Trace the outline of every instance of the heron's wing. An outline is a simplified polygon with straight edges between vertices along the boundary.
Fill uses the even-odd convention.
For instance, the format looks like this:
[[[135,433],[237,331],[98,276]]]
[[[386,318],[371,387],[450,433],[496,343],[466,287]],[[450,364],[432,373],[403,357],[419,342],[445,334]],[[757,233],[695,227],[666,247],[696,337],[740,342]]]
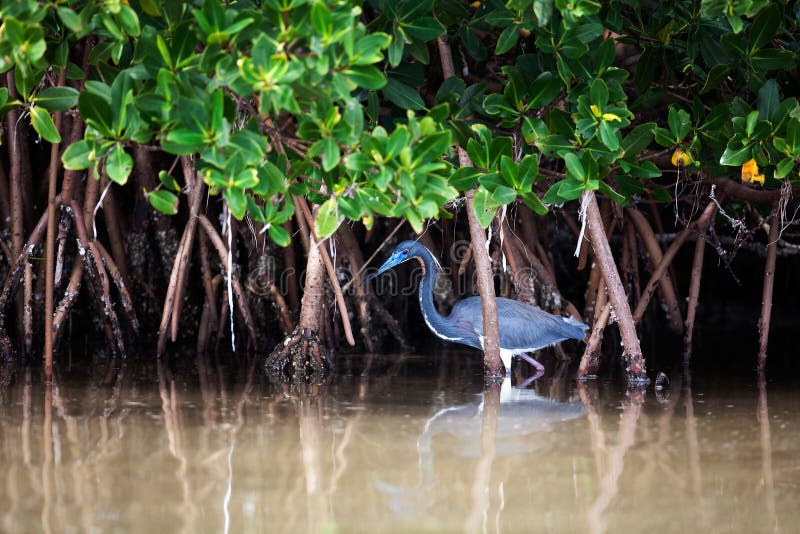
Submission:
[[[497,302],[501,347],[510,350],[533,350],[551,345],[566,339],[583,339],[587,327],[578,321],[550,314],[539,308],[514,300],[498,297]],[[449,318],[462,329],[469,329],[479,337],[483,337],[482,314],[479,297],[470,297],[459,302],[453,309]]]

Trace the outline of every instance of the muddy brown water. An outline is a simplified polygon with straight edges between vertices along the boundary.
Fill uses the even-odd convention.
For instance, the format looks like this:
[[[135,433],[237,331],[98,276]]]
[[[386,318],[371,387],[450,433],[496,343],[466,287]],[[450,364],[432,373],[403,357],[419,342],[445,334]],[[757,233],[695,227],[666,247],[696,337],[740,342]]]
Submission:
[[[784,377],[760,382],[755,374],[712,380],[675,373],[666,389],[628,392],[621,384],[603,381],[580,384],[553,370],[523,390],[509,384],[483,391],[480,365],[462,352],[436,356],[376,356],[368,373],[362,373],[358,364],[344,365],[332,383],[303,396],[253,380],[252,384],[162,376],[162,382],[123,379],[117,387],[102,387],[90,380],[62,379],[50,390],[23,375],[1,394],[0,421],[0,531],[11,532],[797,532],[800,517],[800,390]]]

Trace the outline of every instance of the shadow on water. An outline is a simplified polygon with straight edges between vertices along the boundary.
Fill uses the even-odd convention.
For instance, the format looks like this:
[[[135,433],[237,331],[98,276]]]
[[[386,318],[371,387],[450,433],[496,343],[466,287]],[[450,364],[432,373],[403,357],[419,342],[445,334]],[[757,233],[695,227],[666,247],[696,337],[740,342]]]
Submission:
[[[36,372],[24,371],[0,395],[0,502],[5,503],[0,530],[11,532],[52,532],[101,530],[198,532],[443,531],[488,532],[612,532],[657,531],[766,532],[791,531],[800,518],[796,503],[800,493],[800,398],[794,385],[751,375],[723,380],[673,373],[665,390],[629,390],[614,381],[574,382],[563,366],[521,389],[523,374],[484,389],[480,361],[455,351],[435,355],[348,356],[341,360],[338,375],[328,384],[301,389],[265,384],[257,360],[243,360],[234,369],[203,357],[190,374],[157,365],[155,385],[141,370],[120,368],[111,387],[97,386],[101,382],[62,376],[49,388],[38,382]]]

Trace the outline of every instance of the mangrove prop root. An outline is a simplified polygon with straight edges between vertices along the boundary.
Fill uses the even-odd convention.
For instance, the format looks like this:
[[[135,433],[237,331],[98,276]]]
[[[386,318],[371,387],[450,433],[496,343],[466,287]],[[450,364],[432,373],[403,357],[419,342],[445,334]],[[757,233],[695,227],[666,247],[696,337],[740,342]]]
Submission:
[[[117,314],[113,308],[110,295],[110,289],[105,269],[95,242],[89,239],[85,224],[77,201],[73,199],[71,203],[76,231],[78,235],[78,245],[83,251],[83,258],[86,265],[86,271],[95,287],[95,295],[97,302],[98,310],[105,318],[112,331],[111,345],[115,346],[124,360],[126,353],[122,331]]]
[[[586,347],[580,363],[577,375],[578,379],[584,379],[592,375],[596,375],[600,366],[602,353],[601,348],[604,330],[608,322],[611,310],[611,306],[610,302],[606,302],[602,307],[598,317],[596,317],[592,327],[591,334],[586,344]]]
[[[662,262],[663,254],[657,240],[655,233],[647,220],[641,212],[635,209],[629,208],[626,211],[640,237],[653,269]],[[665,271],[659,282],[659,292],[669,321],[670,327],[675,333],[680,334],[683,330],[683,321],[680,312],[676,290],[669,272]]]
[[[237,276],[233,273],[227,273],[231,279],[231,283],[238,309],[247,329],[250,339],[250,343],[255,344],[257,339],[255,329],[249,309],[245,294]],[[227,255],[227,249],[222,239],[208,219],[203,215],[198,215],[197,219],[206,234],[209,238],[212,245],[217,251],[219,258],[223,265],[227,265],[226,257]]]
[[[114,260],[105,248],[99,242],[95,241],[94,245],[99,253],[102,261],[106,269],[113,280],[117,288],[122,306],[134,332],[138,332],[139,328],[139,324],[132,301],[131,297],[128,291],[122,274],[116,265]]]
[[[767,353],[774,285],[774,275],[776,266],[777,244],[779,233],[778,203],[775,202],[770,219],[770,227],[768,237],[767,255],[764,273],[764,278],[761,313],[758,325],[759,331],[759,341],[758,368],[759,372],[763,372],[765,368]]]
[[[57,344],[61,336],[66,319],[71,309],[79,294],[82,281],[84,266],[83,262],[75,260],[72,270],[65,292],[54,313],[53,327],[54,343]]]
[[[293,332],[283,343],[277,346],[264,363],[266,373],[272,383],[291,382],[295,383],[322,384],[329,377],[334,368],[333,364],[324,346],[319,340],[319,333],[306,329],[301,331],[298,326]]]
[[[188,156],[182,156],[181,160],[184,176],[187,183],[192,189],[190,213],[184,240],[177,260],[178,270],[173,301],[173,309],[171,313],[170,338],[174,343],[177,339],[180,318],[187,282],[187,276],[192,255],[197,221],[197,217],[205,188],[205,184],[195,173],[194,164]]]
[[[595,255],[595,260],[599,265],[608,289],[608,296],[618,318],[618,324],[624,347],[624,354],[629,383],[638,384],[650,383],[646,373],[645,360],[642,354],[634,322],[619,274],[617,270],[607,237],[604,230],[599,208],[593,191],[585,191],[582,201],[586,206],[587,229]]]
[[[478,287],[481,299],[483,322],[483,329],[485,338],[484,349],[484,361],[492,377],[502,372],[502,365],[499,348],[499,328],[495,295],[490,262],[486,244],[486,236],[475,215],[473,207],[474,189],[466,192],[466,206],[478,281]],[[455,72],[452,55],[446,34],[437,38],[437,44],[440,54],[443,76],[445,80],[455,76]],[[472,162],[464,149],[457,147],[460,167],[472,166]]]
[[[202,181],[197,179],[191,182],[191,176],[185,176],[186,182],[194,184],[190,193],[190,216],[183,234],[174,260],[164,301],[157,345],[157,357],[162,356],[166,347],[167,334],[172,332],[170,320],[175,312],[180,312],[180,305],[176,305],[176,296],[180,274],[183,268],[188,266],[189,258],[191,251],[187,245],[194,233],[196,225],[196,216],[199,211],[202,195],[204,189]]]
[[[349,314],[345,303],[343,293],[336,274],[335,269],[327,250],[325,246],[328,240],[319,240],[314,231],[314,218],[311,213],[305,200],[301,200],[299,204],[306,221],[309,231],[310,245],[318,247],[332,289],[334,293],[346,339],[350,346],[354,346],[355,343],[349,318]]]
[[[694,325],[699,296],[704,261],[706,228],[698,228],[698,234],[696,242],[692,267],[686,319],[684,331],[684,346],[683,363],[685,367],[689,365],[691,355]]]
[[[641,297],[632,316],[636,322],[640,321],[650,301],[658,283],[679,250],[688,238],[691,232],[696,228],[705,228],[716,210],[716,204],[712,200],[706,206],[698,219],[689,225],[679,233],[664,253],[662,260],[656,267],[653,272],[650,279],[642,292]]]

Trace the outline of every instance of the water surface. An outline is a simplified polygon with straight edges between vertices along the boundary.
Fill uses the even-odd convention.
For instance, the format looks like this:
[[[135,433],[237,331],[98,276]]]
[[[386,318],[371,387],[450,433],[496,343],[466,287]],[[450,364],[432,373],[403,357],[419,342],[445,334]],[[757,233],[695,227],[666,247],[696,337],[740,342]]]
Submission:
[[[800,520],[800,397],[792,383],[759,381],[755,375],[713,380],[675,374],[666,390],[626,391],[623,385],[602,381],[582,384],[569,380],[567,369],[553,371],[522,390],[503,385],[484,391],[479,363],[457,351],[440,356],[380,356],[370,361],[372,371],[362,374],[363,359],[346,360],[332,383],[303,393],[266,385],[255,368],[242,370],[237,380],[223,379],[201,366],[201,376],[172,374],[161,368],[158,382],[124,375],[111,387],[99,386],[95,380],[62,378],[49,392],[39,383],[37,371],[22,373],[0,398],[0,529],[7,532],[559,532],[795,532]]]

